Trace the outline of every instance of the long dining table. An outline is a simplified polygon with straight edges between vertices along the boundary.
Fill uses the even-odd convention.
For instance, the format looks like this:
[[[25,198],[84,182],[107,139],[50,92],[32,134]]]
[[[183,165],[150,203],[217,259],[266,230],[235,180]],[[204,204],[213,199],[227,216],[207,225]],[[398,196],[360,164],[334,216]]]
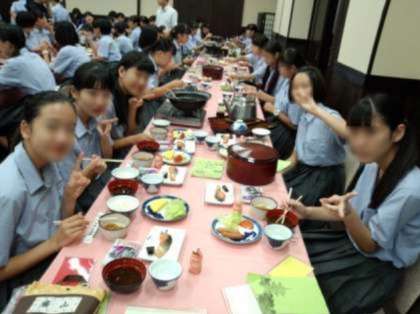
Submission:
[[[139,207],[130,226],[126,240],[140,243],[144,241],[152,227],[157,226],[186,229],[186,235],[179,259],[184,271],[174,290],[163,292],[158,290],[148,274],[138,292],[128,295],[122,295],[111,292],[108,313],[124,313],[127,306],[136,306],[173,309],[205,309],[210,314],[229,313],[222,292],[224,288],[246,284],[247,273],[266,274],[288,256],[293,256],[310,265],[309,260],[299,228],[295,228],[294,237],[288,246],[279,251],[272,250],[264,236],[258,243],[244,246],[237,246],[223,242],[211,234],[211,224],[213,219],[231,211],[231,208],[205,204],[205,194],[206,184],[215,180],[199,178],[190,175],[195,158],[222,159],[216,151],[210,151],[205,144],[198,145],[183,185],[179,187],[162,186],[160,195],[173,195],[183,199],[191,206],[188,218],[176,223],[158,223],[143,216]],[[93,259],[95,263],[90,276],[89,287],[107,289],[101,274],[103,265],[102,261],[112,245],[98,232],[91,244],[79,243],[62,249],[42,278],[41,282],[52,283],[65,257],[80,257]],[[211,97],[206,106],[207,116],[202,129],[211,133],[211,129],[207,118],[215,116],[218,104],[222,101],[223,95],[221,87],[224,81],[213,81],[209,90]],[[272,197],[280,204],[286,200],[287,192],[281,173],[278,173],[273,183],[263,187],[264,195]],[[100,194],[86,215],[87,220],[93,221],[98,213],[107,211],[106,202],[111,196],[106,187]],[[191,253],[199,247],[203,254],[203,268],[201,274],[195,275],[188,272]],[[152,197],[141,187],[136,194],[141,203]],[[239,185],[228,178],[225,171],[221,181],[235,184],[235,193],[239,193]],[[249,205],[244,205],[243,210],[244,214],[252,216]],[[127,162],[137,150],[134,146],[126,158]],[[262,117],[260,108],[257,116]],[[262,228],[266,222],[260,221]]]

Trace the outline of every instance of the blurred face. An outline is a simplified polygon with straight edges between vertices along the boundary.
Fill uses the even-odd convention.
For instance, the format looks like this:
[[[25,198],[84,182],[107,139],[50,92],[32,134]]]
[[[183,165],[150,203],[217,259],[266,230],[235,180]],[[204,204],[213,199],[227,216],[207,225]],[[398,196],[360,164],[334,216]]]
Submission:
[[[368,163],[379,162],[385,158],[393,147],[402,139],[405,133],[405,125],[401,124],[393,133],[381,117],[375,115],[372,120],[370,127],[350,127],[349,142],[351,149],[361,163]]]
[[[181,45],[182,43],[182,45],[187,43],[189,38],[188,34],[180,34],[177,36],[177,40]]]
[[[296,68],[293,64],[293,66],[287,65],[280,63],[279,66],[279,71],[280,75],[286,78],[291,79],[296,72],[297,69]]]
[[[313,95],[313,91],[312,84],[310,79],[306,73],[298,73],[294,78],[292,82],[292,95],[295,102],[300,103],[299,99],[300,100],[302,96],[308,97],[312,97]]]
[[[252,48],[252,53],[257,56],[261,56],[262,54],[262,49],[260,47],[253,45],[252,44],[251,50]]]
[[[203,27],[202,29],[202,33],[205,35],[207,35],[210,31],[211,30],[207,27]]]
[[[39,157],[48,162],[56,162],[61,161],[69,154],[73,147],[74,143],[74,131],[76,123],[76,114],[74,110],[69,104],[58,103],[44,106],[41,110],[39,115],[29,124],[24,121],[22,122],[20,127],[22,136],[25,141]]]
[[[96,37],[100,37],[101,35],[101,33],[100,28],[94,28],[93,32],[94,30],[94,36]]]
[[[81,91],[73,90],[72,95],[77,105],[78,110],[82,111],[82,112],[90,117],[96,118],[106,113],[106,111],[111,100],[111,91],[104,89],[82,89]]]
[[[46,28],[48,26],[48,22],[46,18],[44,17],[40,18],[39,17],[36,21],[35,26],[41,28]]]
[[[166,0],[157,0],[158,5],[161,6],[166,6],[168,3],[168,1]]]
[[[255,32],[252,30],[246,30],[246,34],[245,32],[246,37],[251,38],[255,35]]]
[[[85,17],[85,23],[90,25],[91,24],[92,24],[94,20],[93,16],[89,15]]]
[[[276,56],[271,53],[266,51],[267,50],[263,50],[262,52],[262,56],[267,65],[271,66],[272,67],[276,65],[277,59],[276,61]]]
[[[119,72],[119,82],[123,90],[124,90],[129,94],[133,96],[139,96],[143,93],[147,86],[149,75],[147,72],[141,71],[134,67],[127,69],[120,67]]]
[[[153,56],[155,62],[160,68],[164,68],[171,62],[172,58],[172,53],[170,52],[157,51]]]
[[[14,53],[15,49],[15,47],[9,42],[1,41],[0,39],[0,59],[8,59],[12,57]]]

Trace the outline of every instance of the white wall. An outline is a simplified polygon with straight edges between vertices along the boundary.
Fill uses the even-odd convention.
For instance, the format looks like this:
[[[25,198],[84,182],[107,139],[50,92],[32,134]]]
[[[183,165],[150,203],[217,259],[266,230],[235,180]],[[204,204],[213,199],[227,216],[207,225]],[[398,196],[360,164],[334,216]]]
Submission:
[[[294,3],[292,20],[289,37],[299,39],[307,39],[309,32],[311,19],[314,0],[295,0]]]
[[[117,0],[119,1],[113,0],[66,0],[67,7],[71,10],[76,7],[80,9],[83,12],[87,11],[91,11],[92,13],[97,14],[108,15],[109,11],[114,10],[118,12],[122,12],[127,15],[133,15],[137,13],[137,0]],[[148,1],[154,1],[152,0],[145,0]]]
[[[312,13],[313,8],[314,0],[277,0],[276,13],[274,28],[275,32],[276,32],[285,37],[300,39],[307,39],[309,31]]]
[[[416,0],[405,0],[403,1],[391,1],[390,5],[379,44],[372,72],[375,75],[415,79],[420,79],[420,64],[419,60],[420,54],[420,40],[418,40],[419,19],[419,15],[413,12],[420,12],[420,1]]]
[[[272,13],[276,12],[276,10],[277,0],[245,0],[244,3],[244,11],[243,15],[242,24],[244,26],[250,23],[255,23],[257,22],[258,14],[262,12],[272,12]]]
[[[380,20],[383,11],[385,0],[351,0],[349,6],[339,53],[338,60],[341,63],[364,73],[367,72],[372,50],[377,33]],[[402,1],[398,1],[399,5]]]
[[[91,11],[98,14],[106,14],[111,10],[120,11],[127,15],[132,15],[137,13],[137,0],[66,0],[69,9],[76,7],[80,8],[82,12],[87,11]],[[250,23],[257,23],[257,18],[259,12],[275,12],[276,8],[277,0],[244,0],[244,10],[242,24],[246,25]],[[156,0],[141,0],[141,15],[150,16],[156,14],[158,7]]]

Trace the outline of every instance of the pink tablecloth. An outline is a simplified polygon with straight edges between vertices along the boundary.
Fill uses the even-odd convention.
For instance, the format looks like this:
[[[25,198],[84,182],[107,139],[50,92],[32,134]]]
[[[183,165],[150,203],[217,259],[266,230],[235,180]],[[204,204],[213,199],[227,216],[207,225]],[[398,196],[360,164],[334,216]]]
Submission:
[[[230,208],[205,205],[204,200],[206,182],[211,180],[191,177],[190,172],[184,185],[180,187],[163,187],[160,193],[176,195],[186,200],[192,208],[188,217],[185,221],[165,226],[187,229],[187,234],[179,260],[183,266],[184,272],[176,288],[168,292],[161,292],[156,289],[151,279],[147,277],[140,291],[131,295],[125,295],[112,294],[110,306],[108,313],[124,313],[126,306],[136,306],[159,307],[176,309],[197,308],[207,309],[210,314],[228,313],[221,290],[226,287],[244,284],[247,273],[251,272],[260,273],[267,273],[289,254],[309,263],[308,257],[299,230],[297,230],[294,238],[288,247],[281,251],[273,251],[265,238],[253,245],[247,246],[233,246],[216,239],[211,233],[210,224],[215,217],[228,212]],[[42,278],[43,282],[51,282],[65,257],[87,257],[92,258],[96,261],[90,281],[92,287],[107,288],[101,277],[102,261],[111,244],[98,234],[92,244],[80,244],[69,247],[63,249]],[[127,239],[142,243],[150,230],[157,223],[142,216],[139,209],[130,228]],[[264,187],[264,194],[271,196],[281,203],[287,195],[282,177],[279,173],[274,183]],[[200,247],[204,255],[203,272],[199,275],[193,275],[188,272],[189,260],[192,251]],[[217,105],[221,100],[222,96],[219,84],[215,83],[210,91],[212,97],[206,108],[208,117],[215,116]],[[110,196],[106,188],[100,195],[87,215],[87,219],[93,219],[97,213],[106,210],[106,201]],[[198,145],[195,157],[219,158],[216,152],[211,152],[203,145]],[[150,197],[142,188],[136,196],[142,201]],[[206,119],[204,129],[209,131],[210,127]],[[244,213],[249,214],[249,206],[244,206]],[[231,182],[225,175],[222,181]]]

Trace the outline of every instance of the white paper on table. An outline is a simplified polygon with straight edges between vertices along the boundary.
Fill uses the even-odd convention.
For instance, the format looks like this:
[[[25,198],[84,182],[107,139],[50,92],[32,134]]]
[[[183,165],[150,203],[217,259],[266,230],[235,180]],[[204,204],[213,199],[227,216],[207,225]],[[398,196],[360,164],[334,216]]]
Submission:
[[[242,286],[228,287],[223,289],[223,293],[225,300],[227,306],[230,314],[263,314],[260,309],[257,301],[249,285],[240,285]]]
[[[135,307],[127,307],[125,314],[207,314],[207,310],[202,309],[192,310],[180,310],[160,309],[155,308]]]

